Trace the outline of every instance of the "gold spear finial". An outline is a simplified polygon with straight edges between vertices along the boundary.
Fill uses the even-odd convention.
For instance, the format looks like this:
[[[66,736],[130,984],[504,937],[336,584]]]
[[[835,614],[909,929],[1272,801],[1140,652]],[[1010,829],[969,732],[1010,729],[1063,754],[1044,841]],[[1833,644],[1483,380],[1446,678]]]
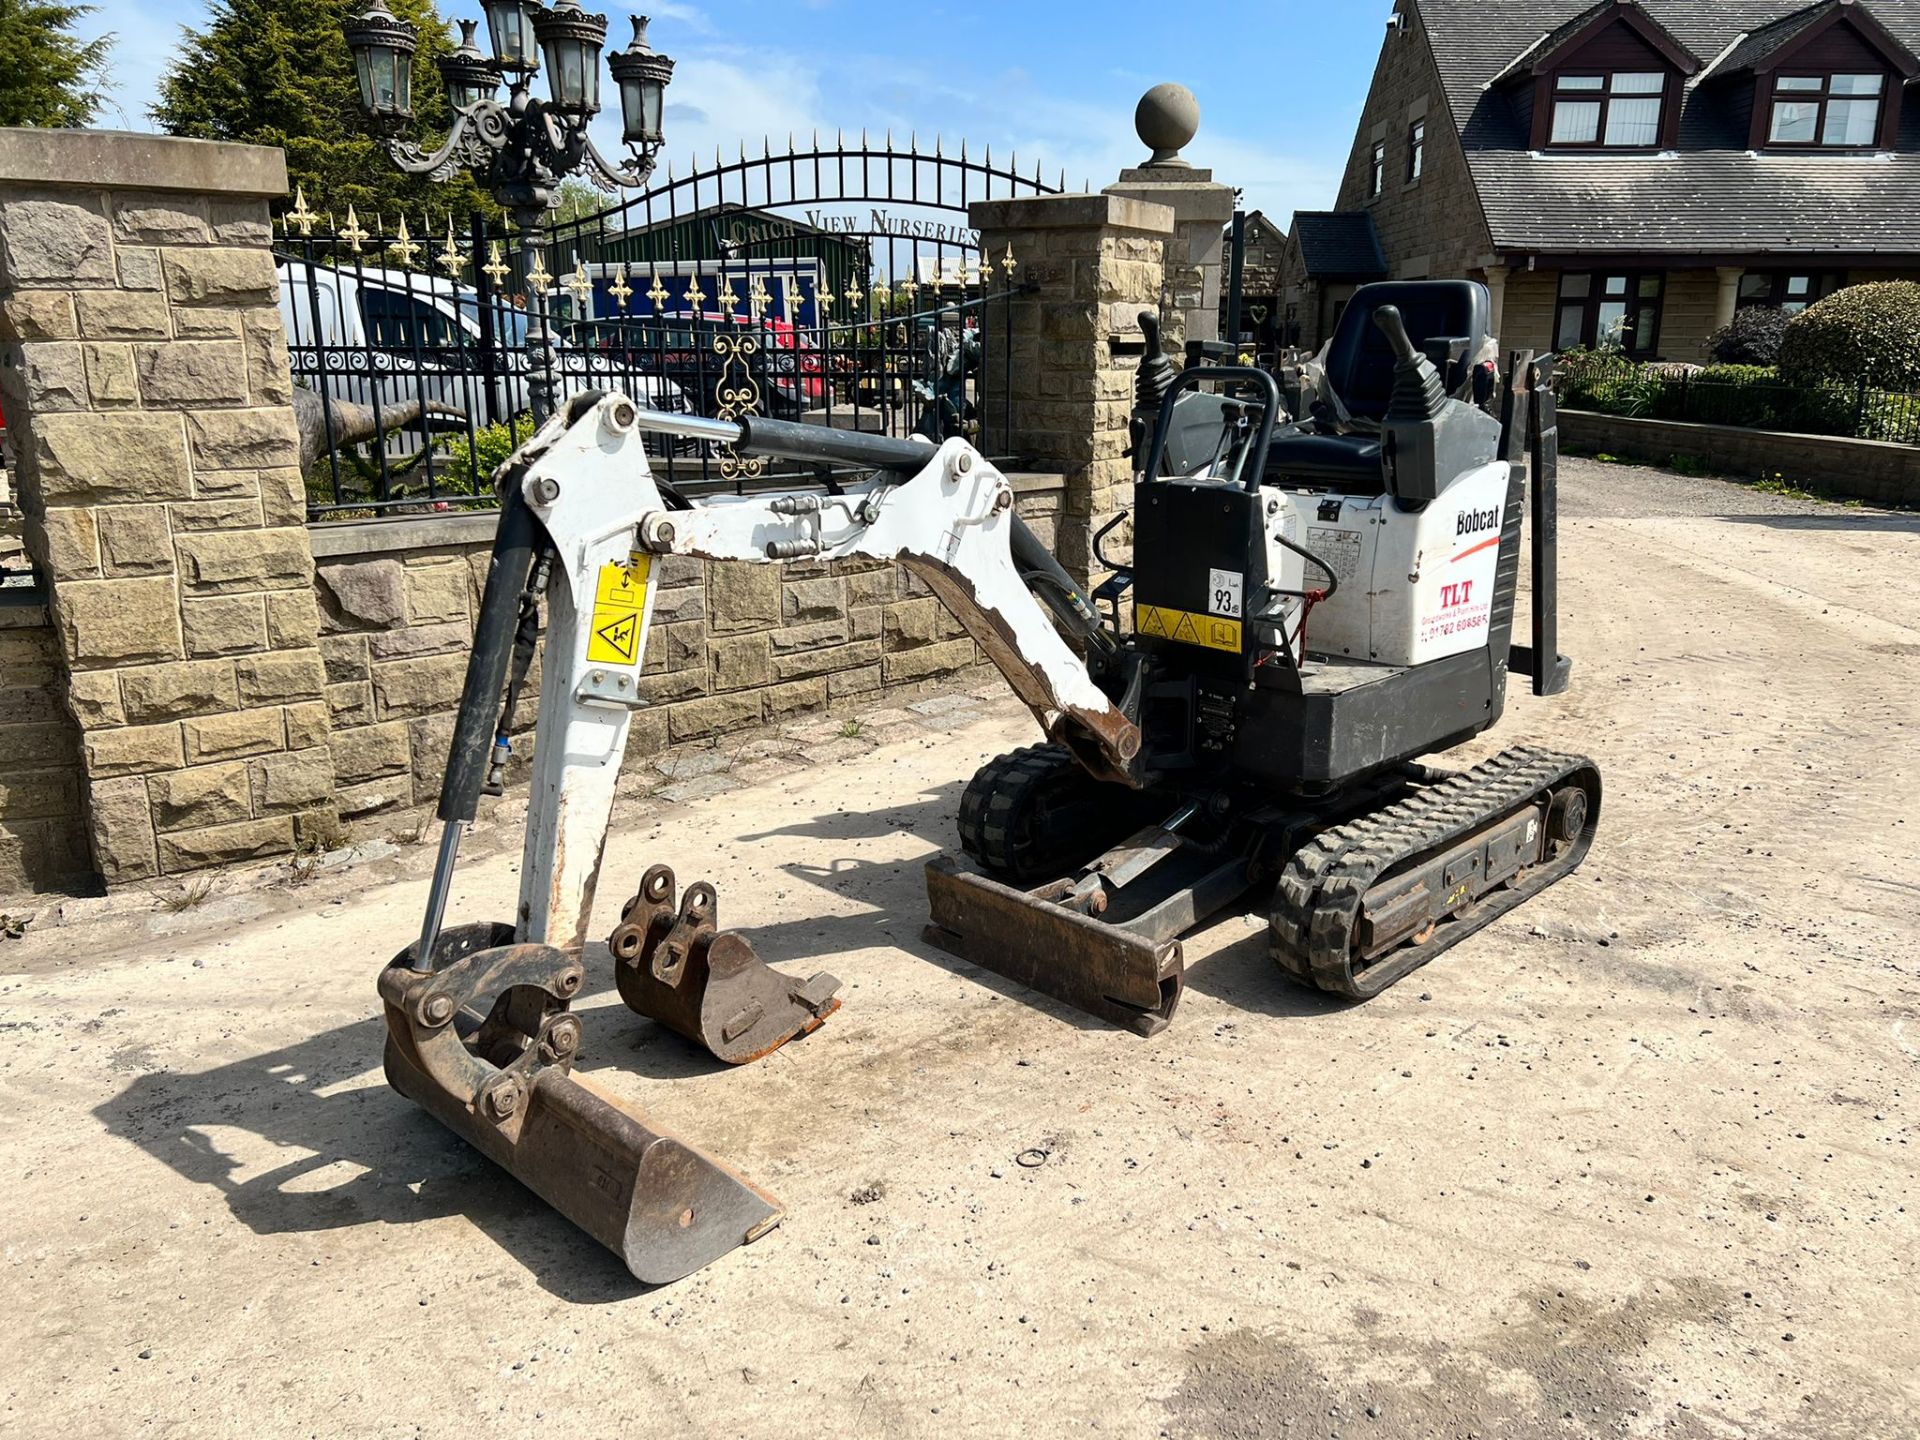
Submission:
[[[437,262],[447,273],[449,277],[457,283],[461,274],[469,263],[468,257],[459,250],[452,216],[449,212],[446,244],[437,257]]]
[[[315,224],[320,220],[319,215],[310,209],[304,193],[304,187],[297,184],[295,205],[284,216],[284,221],[297,227],[304,238],[311,238]]]
[[[527,287],[540,296],[546,296],[554,286],[554,276],[545,268],[543,251],[535,250],[532,267],[526,272]]]
[[[623,312],[627,309],[630,298],[634,292],[629,280],[629,272],[626,262],[622,262],[620,271],[608,284],[608,293],[615,301],[618,308]]]
[[[412,240],[404,213],[400,219],[395,237],[387,246],[388,253],[398,258],[400,264],[404,269],[412,266],[414,258],[423,247]]]
[[[507,280],[511,274],[511,267],[503,258],[499,241],[490,242],[489,253],[489,263],[482,268],[483,272],[491,278],[496,289],[503,289]]]
[[[577,310],[584,312],[592,295],[592,283],[576,251],[574,269],[561,286],[573,296]]]

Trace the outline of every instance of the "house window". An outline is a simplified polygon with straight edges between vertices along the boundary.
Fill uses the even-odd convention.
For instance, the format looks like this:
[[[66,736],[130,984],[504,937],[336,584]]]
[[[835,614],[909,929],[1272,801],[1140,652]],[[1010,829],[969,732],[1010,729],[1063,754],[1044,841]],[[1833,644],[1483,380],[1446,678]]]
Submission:
[[[1386,145],[1384,141],[1378,141],[1373,144],[1371,151],[1369,193],[1370,198],[1378,198],[1383,194],[1384,186]]]
[[[1661,273],[1567,272],[1560,278],[1554,347],[1562,351],[1578,347],[1594,349],[1617,348],[1637,357],[1653,355],[1659,343],[1664,277]]]
[[[1602,74],[1562,75],[1555,78],[1549,144],[1559,147],[1652,148],[1658,144],[1666,75],[1661,72],[1611,72]]]
[[[1423,174],[1424,166],[1425,123],[1423,120],[1412,123],[1409,133],[1409,142],[1408,179],[1410,183],[1418,181]]]
[[[1885,75],[1873,74],[1782,75],[1775,77],[1769,127],[1770,145],[1830,148],[1861,148],[1873,146],[1879,136]]]
[[[1791,316],[1844,287],[1844,272],[1748,272],[1739,281],[1738,308],[1763,307],[1780,309]]]

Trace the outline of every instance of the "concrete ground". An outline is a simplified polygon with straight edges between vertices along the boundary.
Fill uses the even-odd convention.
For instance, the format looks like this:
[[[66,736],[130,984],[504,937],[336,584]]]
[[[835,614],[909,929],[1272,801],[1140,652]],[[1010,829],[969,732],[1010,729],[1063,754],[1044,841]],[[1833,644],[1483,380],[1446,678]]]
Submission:
[[[1920,1406],[1915,1196],[1920,1058],[1920,594],[1920,518],[1778,500],[1714,481],[1573,462],[1564,478],[1564,647],[1577,658],[1575,689],[1552,703],[1521,696],[1478,753],[1527,739],[1595,754],[1609,784],[1600,840],[1583,871],[1369,1005],[1349,1008],[1287,986],[1272,967],[1259,914],[1226,917],[1189,944],[1190,990],[1172,1029],[1152,1042],[1114,1031],[925,947],[920,861],[953,843],[955,798],[978,762],[1031,736],[1032,724],[1000,699],[877,717],[857,739],[822,725],[801,738],[836,764],[774,763],[634,807],[610,842],[597,930],[653,861],[720,882],[722,913],[776,963],[839,974],[848,1003],[818,1034],[744,1070],[720,1070],[617,1003],[603,951],[590,968],[584,1071],[780,1195],[791,1211],[780,1230],[682,1283],[655,1291],[381,1083],[374,971],[417,926],[425,846],[170,912],[141,897],[45,911],[23,941],[1,942],[0,1432],[23,1436],[472,1436],[477,1434],[987,1436],[1912,1436]],[[462,870],[454,918],[507,917],[517,853],[498,847]]]

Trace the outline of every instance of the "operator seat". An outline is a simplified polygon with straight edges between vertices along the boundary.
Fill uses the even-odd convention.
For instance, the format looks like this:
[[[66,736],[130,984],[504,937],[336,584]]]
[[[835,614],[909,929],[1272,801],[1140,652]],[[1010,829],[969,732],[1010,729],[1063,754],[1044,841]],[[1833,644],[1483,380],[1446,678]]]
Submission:
[[[1460,394],[1473,358],[1485,346],[1490,328],[1491,299],[1485,285],[1464,279],[1374,283],[1358,289],[1343,313],[1327,352],[1326,381],[1354,419],[1377,423],[1386,413],[1394,382],[1395,360],[1389,343],[1373,321],[1381,306],[1396,306],[1417,349],[1432,356],[1437,343],[1465,341],[1465,361],[1440,367],[1448,394]],[[1351,494],[1380,493],[1384,487],[1378,433],[1331,434],[1306,432],[1276,436],[1268,450],[1264,476],[1266,483],[1328,487]]]

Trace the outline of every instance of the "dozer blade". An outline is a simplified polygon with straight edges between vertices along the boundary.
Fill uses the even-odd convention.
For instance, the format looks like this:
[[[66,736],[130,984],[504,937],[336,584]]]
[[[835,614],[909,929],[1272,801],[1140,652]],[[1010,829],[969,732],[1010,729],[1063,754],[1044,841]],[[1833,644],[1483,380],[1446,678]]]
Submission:
[[[1183,950],[1178,939],[1156,941],[1051,902],[1036,893],[1015,889],[939,857],[927,863],[926,874],[931,920],[924,937],[937,947],[1145,1037],[1157,1034],[1169,1024],[1184,986]]]
[[[514,944],[512,927],[482,923],[445,931],[436,943],[432,971],[410,970],[411,947],[392,960],[379,979],[388,1027],[385,1062],[388,1082],[622,1258],[634,1277],[650,1285],[676,1281],[775,1227],[783,1214],[776,1199],[681,1140],[658,1130],[622,1101],[569,1072],[579,1047],[580,1022],[565,1009],[584,979],[581,963],[559,950],[536,944]]]
[[[791,1039],[811,1033],[840,1007],[838,979],[822,971],[803,984],[763,963],[743,935],[717,929],[717,892],[709,882],[691,884],[676,912],[674,873],[665,865],[650,867],[608,942],[616,962],[616,982],[623,1001],[636,1013],[664,1024],[726,1063],[743,1064],[762,1058]]]

